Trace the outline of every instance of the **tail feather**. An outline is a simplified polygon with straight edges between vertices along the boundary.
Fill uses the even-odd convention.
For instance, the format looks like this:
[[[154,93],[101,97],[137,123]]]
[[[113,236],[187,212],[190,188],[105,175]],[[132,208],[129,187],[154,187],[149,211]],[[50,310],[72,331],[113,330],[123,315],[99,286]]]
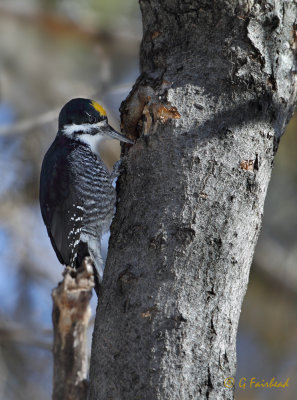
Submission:
[[[103,261],[101,256],[100,245],[100,241],[98,241],[98,243],[97,248],[91,248],[89,244],[81,240],[78,247],[78,251],[76,261],[76,268],[79,268],[81,266],[82,262],[85,257],[90,256],[93,262],[93,269],[95,285],[95,289],[97,296],[99,296],[100,286],[101,283],[103,278]]]

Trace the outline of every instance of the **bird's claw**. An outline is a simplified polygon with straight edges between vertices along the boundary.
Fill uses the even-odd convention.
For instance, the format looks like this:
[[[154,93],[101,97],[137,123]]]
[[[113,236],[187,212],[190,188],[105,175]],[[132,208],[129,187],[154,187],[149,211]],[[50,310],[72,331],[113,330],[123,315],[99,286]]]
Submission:
[[[122,164],[122,160],[118,160],[114,165],[113,168],[113,172],[112,170],[111,176],[112,180],[116,178],[120,175],[121,171]]]

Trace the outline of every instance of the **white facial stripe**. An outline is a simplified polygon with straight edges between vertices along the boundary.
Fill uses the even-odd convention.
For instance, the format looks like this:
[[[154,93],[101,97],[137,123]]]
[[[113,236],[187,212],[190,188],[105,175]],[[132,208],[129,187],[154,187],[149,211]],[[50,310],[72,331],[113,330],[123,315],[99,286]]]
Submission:
[[[87,134],[93,130],[95,128],[99,128],[103,127],[107,125],[107,123],[106,119],[95,124],[85,123],[87,124],[83,124],[77,125],[79,124],[73,124],[64,126],[63,133],[68,136],[72,136],[75,132],[79,132],[81,131],[86,133],[84,134]]]
[[[92,128],[92,124],[83,124],[79,125],[75,124],[70,124],[72,125],[66,125],[63,130],[63,133],[67,135],[68,136],[72,136],[73,134],[74,133],[79,131],[90,132]]]

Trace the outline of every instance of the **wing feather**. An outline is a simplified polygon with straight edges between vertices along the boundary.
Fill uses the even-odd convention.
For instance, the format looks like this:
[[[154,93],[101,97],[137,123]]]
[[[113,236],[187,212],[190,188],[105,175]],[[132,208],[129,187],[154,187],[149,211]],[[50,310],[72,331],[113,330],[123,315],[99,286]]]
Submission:
[[[68,146],[66,141],[61,146],[61,140],[58,136],[45,156],[42,167],[40,185],[40,201],[42,216],[46,226],[52,244],[60,263],[74,267],[78,249],[79,241],[83,223],[84,209],[82,200],[78,194],[75,184],[75,178],[72,172],[70,162],[70,155],[72,148]]]

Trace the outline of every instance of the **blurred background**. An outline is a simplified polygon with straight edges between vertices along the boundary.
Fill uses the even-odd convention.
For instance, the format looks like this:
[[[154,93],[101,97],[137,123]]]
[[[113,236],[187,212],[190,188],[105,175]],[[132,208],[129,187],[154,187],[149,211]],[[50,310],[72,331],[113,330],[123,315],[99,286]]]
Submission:
[[[41,218],[38,201],[39,172],[43,156],[56,135],[58,111],[72,97],[94,98],[106,107],[113,127],[118,128],[120,103],[125,98],[138,75],[138,54],[142,28],[138,0],[0,0],[0,399],[13,400],[47,400],[51,398],[52,363],[51,290],[61,278],[62,269],[52,249]],[[263,226],[251,272],[251,277],[240,320],[238,342],[238,365],[237,380],[244,376],[247,380],[254,376],[258,380],[275,378],[284,381],[289,378],[289,389],[236,389],[236,399],[295,399],[297,388],[297,268],[297,215],[296,211],[297,189],[297,115],[289,125],[280,145],[267,198]],[[119,145],[112,140],[102,144],[101,152],[110,167],[119,156]],[[106,248],[108,238],[103,242]],[[93,314],[96,308],[93,300]]]

